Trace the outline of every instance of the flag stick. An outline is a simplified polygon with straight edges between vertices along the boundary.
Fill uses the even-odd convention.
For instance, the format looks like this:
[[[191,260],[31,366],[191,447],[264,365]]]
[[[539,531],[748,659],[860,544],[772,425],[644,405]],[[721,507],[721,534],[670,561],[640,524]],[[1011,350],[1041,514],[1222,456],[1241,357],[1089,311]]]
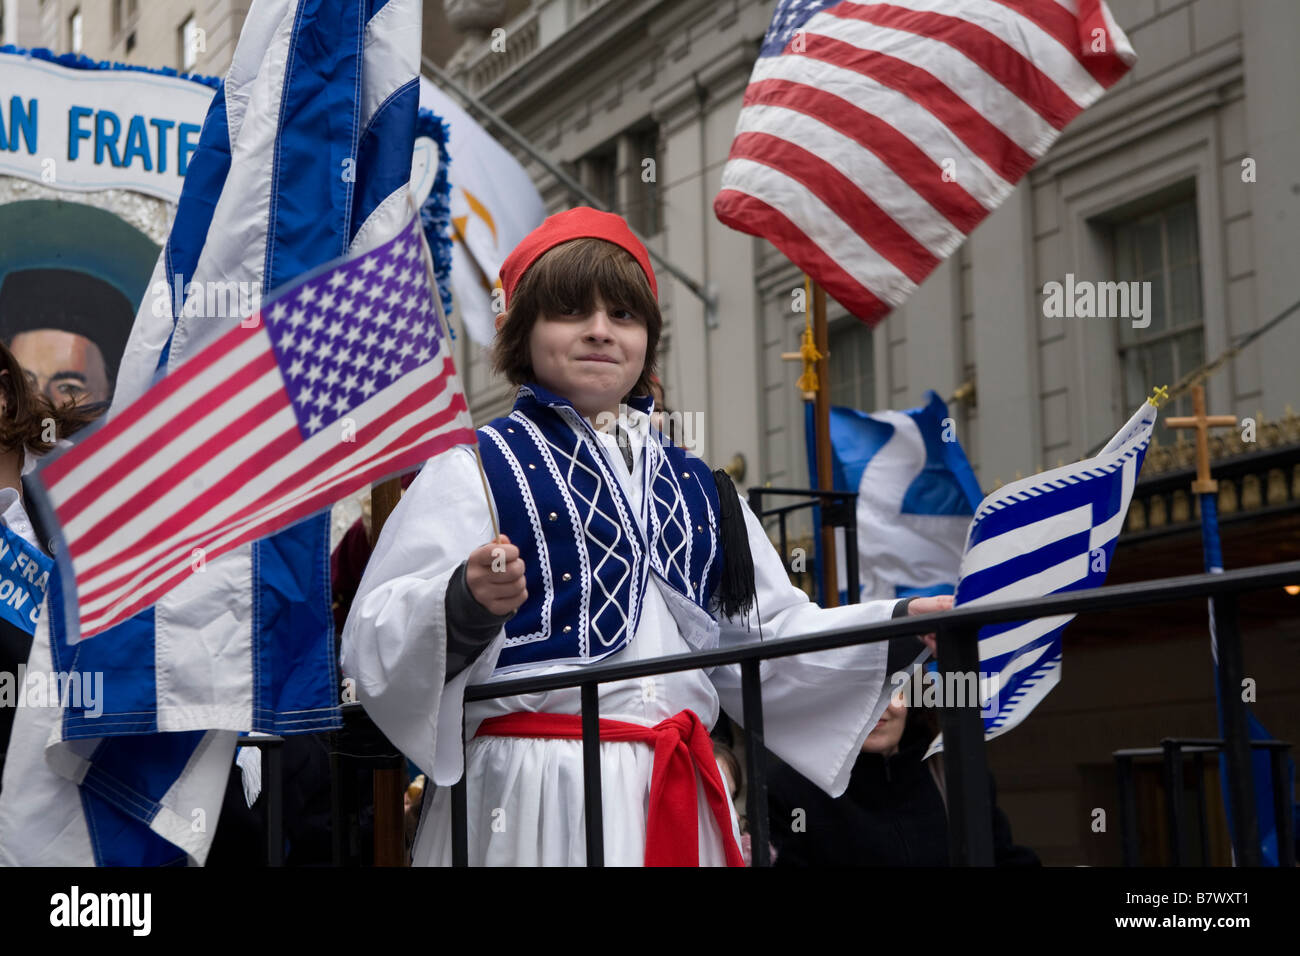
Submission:
[[[374,865],[379,866],[408,866],[405,842],[403,796],[407,787],[405,765],[393,768],[378,768],[373,771],[373,783],[375,814],[374,825]],[[399,475],[374,484],[371,490],[371,525],[370,544],[373,549],[386,522],[399,502],[402,493]],[[440,295],[429,249],[414,202],[408,190],[407,201],[415,222],[441,341],[448,362],[455,364],[450,342],[446,335],[446,318],[442,311]],[[493,513],[494,538],[497,522]],[[482,476],[481,460],[478,467]],[[474,452],[478,460],[477,445]],[[484,476],[485,494],[487,488]]]
[[[487,479],[485,473],[478,444],[476,443],[474,447],[474,452],[479,474],[484,491],[485,497],[488,503],[488,509],[492,524],[494,542],[498,536],[499,538],[500,532]]]
[[[815,282],[811,282],[814,338],[818,353],[817,366],[818,385],[814,404],[815,442],[819,490],[833,490],[832,460],[829,431],[829,401],[828,334],[826,314],[826,292]],[[830,502],[827,498],[823,501],[822,552],[824,556],[822,573],[824,602],[827,607],[834,607],[839,605],[835,542],[835,529],[824,522],[825,509]],[[850,588],[854,582],[848,582]]]
[[[446,317],[442,310],[440,295],[433,266],[431,253],[422,227],[419,232],[422,251],[426,272],[433,294],[434,309],[439,323],[439,333],[449,361],[454,364],[454,356],[450,341],[445,337],[448,326]],[[500,533],[489,485],[486,477],[478,444],[474,443],[474,454],[485,497],[492,526],[494,542]],[[418,210],[416,214],[418,221]]]

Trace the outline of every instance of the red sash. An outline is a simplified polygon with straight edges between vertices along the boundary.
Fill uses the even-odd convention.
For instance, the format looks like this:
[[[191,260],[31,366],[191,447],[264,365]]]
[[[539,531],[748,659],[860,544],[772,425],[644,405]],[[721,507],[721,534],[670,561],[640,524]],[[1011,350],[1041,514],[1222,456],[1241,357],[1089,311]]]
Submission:
[[[602,742],[644,742],[654,746],[644,863],[648,866],[699,866],[699,839],[695,771],[699,772],[706,798],[721,833],[728,866],[745,866],[743,858],[732,832],[728,795],[713,753],[711,738],[699,717],[690,710],[685,710],[652,727],[606,719],[599,719],[599,737]],[[520,712],[485,719],[475,735],[567,739],[582,739],[580,715]]]

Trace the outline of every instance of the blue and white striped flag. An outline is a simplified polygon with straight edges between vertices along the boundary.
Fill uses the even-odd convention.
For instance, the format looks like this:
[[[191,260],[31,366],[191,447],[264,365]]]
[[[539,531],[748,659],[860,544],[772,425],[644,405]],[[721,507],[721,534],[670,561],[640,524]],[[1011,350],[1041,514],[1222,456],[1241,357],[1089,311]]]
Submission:
[[[84,707],[35,707],[19,712],[0,797],[0,864],[123,864],[203,863],[211,845],[238,732],[304,733],[338,726],[339,708],[329,590],[328,512],[206,563],[196,555],[196,573],[148,609],[84,642],[61,627],[57,576],[36,637],[29,669],[70,674],[69,686],[90,675],[102,675],[103,691],[92,720]],[[211,104],[171,230],[124,355],[110,416],[118,414],[154,384],[257,308],[261,296],[327,261],[381,246],[412,216],[408,185],[417,111],[421,12],[420,0],[257,0],[249,12],[227,78]],[[232,288],[239,294],[239,310],[212,310]]]
[[[1103,585],[1157,416],[1156,406],[1145,402],[1096,457],[1022,479],[1001,488],[981,501],[967,535],[954,606],[1007,602]],[[1019,724],[1059,681],[1062,656],[1062,635],[1073,614],[985,626],[980,632],[980,690],[986,739],[997,737]],[[930,754],[943,747],[941,737],[930,747]]]
[[[970,521],[982,494],[943,400],[931,389],[923,406],[905,411],[885,411],[868,414],[847,409],[832,408],[831,434],[837,486],[857,490],[857,529],[862,600],[954,593],[963,545]]]

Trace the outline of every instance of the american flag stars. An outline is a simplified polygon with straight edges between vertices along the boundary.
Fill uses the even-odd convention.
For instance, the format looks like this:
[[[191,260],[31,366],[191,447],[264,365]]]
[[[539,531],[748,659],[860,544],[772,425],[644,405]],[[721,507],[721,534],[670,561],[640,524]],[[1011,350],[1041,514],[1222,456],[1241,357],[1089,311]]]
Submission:
[[[303,437],[308,438],[348,415],[368,398],[436,357],[441,336],[429,289],[415,223],[396,237],[362,257],[320,274],[265,308],[262,315]]]
[[[840,1],[838,0],[784,0],[778,6],[761,45],[761,55],[773,55],[781,51],[792,38],[795,32],[815,13]]]

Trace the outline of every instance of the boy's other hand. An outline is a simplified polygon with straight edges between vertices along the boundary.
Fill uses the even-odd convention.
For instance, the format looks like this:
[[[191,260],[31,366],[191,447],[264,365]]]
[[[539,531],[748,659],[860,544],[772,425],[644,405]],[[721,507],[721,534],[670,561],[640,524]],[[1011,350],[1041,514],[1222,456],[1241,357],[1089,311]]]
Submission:
[[[908,617],[912,616],[948,610],[953,607],[953,596],[949,595],[934,596],[915,598],[908,605]],[[918,635],[918,640],[925,644],[933,656],[937,657],[937,640],[935,632],[923,635]]]
[[[506,616],[517,610],[527,598],[525,583],[525,567],[518,548],[510,543],[507,535],[501,534],[494,540],[474,550],[467,559],[465,576],[466,584],[475,600],[493,615]]]

